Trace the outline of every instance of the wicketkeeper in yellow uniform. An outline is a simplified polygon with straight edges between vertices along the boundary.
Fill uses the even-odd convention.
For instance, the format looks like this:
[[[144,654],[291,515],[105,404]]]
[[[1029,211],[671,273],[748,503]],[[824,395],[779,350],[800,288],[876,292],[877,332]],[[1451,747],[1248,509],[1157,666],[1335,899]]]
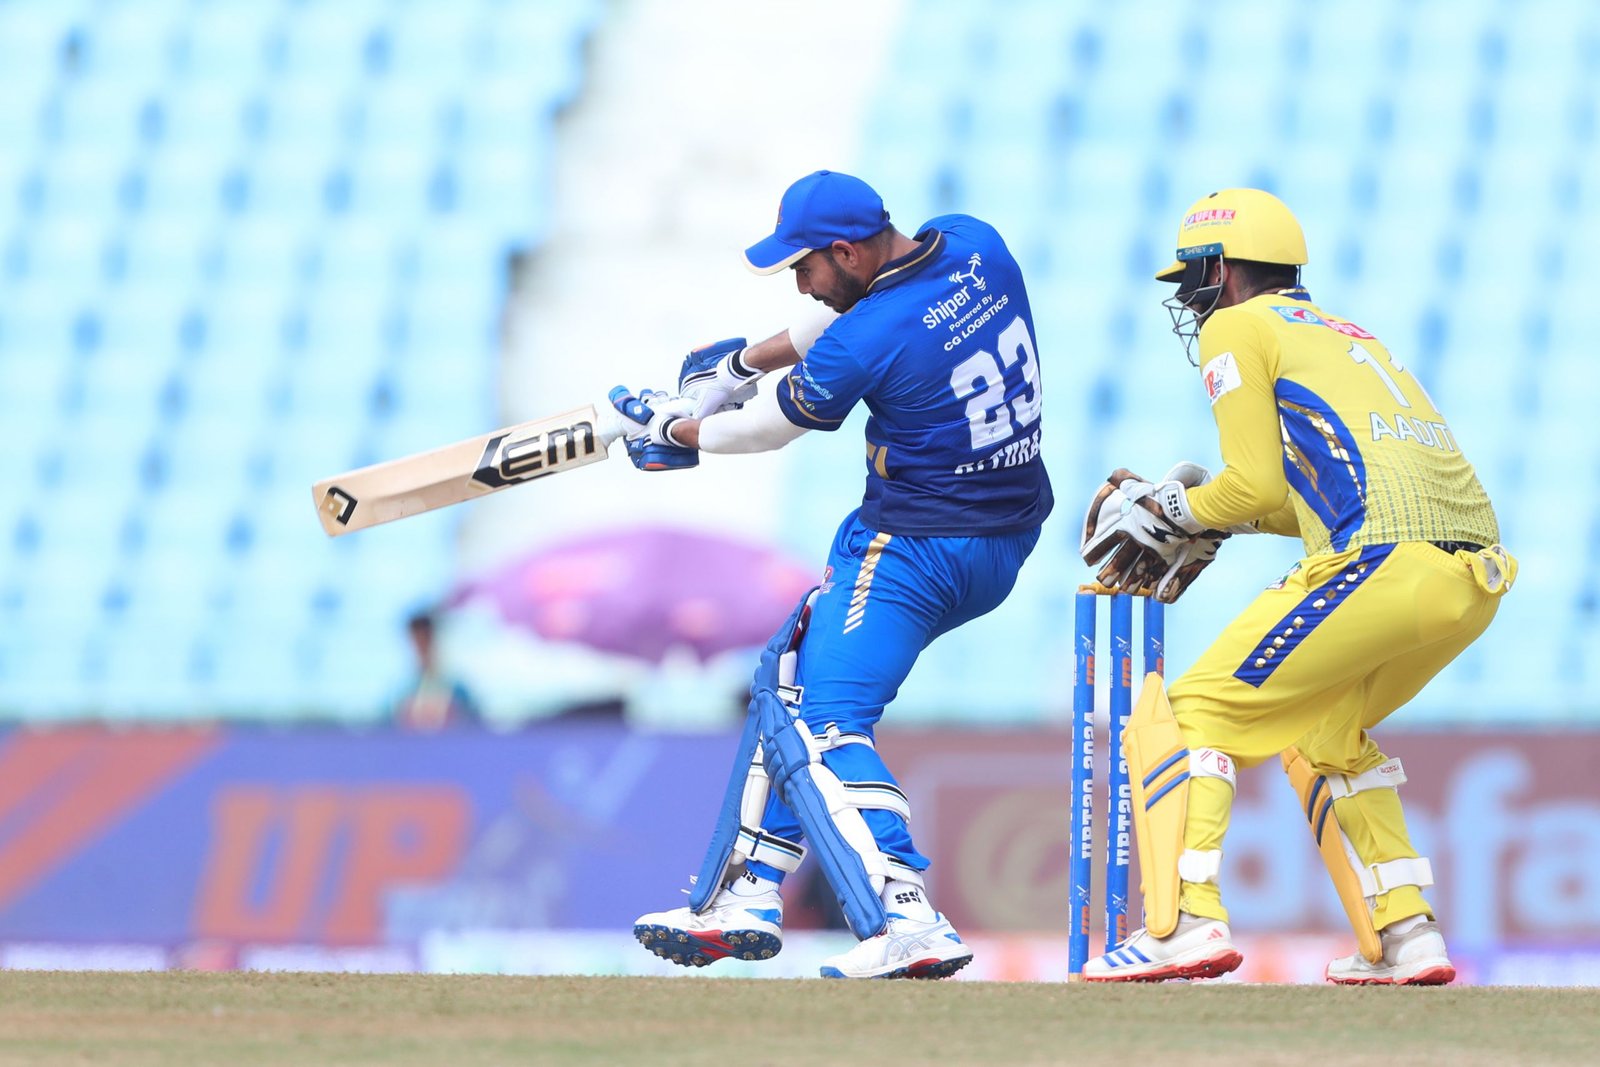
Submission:
[[[1144,892],[1145,927],[1085,967],[1084,978],[1105,981],[1209,977],[1238,967],[1218,882],[1237,769],[1280,758],[1356,934],[1360,952],[1329,964],[1327,978],[1338,983],[1444,984],[1455,975],[1423,889],[1433,883],[1430,867],[1409,841],[1397,788],[1406,780],[1400,761],[1386,756],[1367,732],[1407,701],[1486,629],[1516,574],[1516,562],[1499,544],[1495,512],[1448,425],[1420,383],[1370,332],[1315,305],[1298,275],[1308,256],[1301,227],[1283,202],[1260,190],[1227,189],[1197,201],[1180,224],[1175,262],[1156,276],[1179,287],[1167,305],[1188,353],[1198,336],[1200,376],[1219,430],[1224,468],[1214,477],[1194,464],[1179,464],[1158,484],[1118,470],[1096,496],[1087,518],[1083,554],[1109,586],[1153,589],[1161,600],[1176,600],[1229,534],[1265,532],[1302,537],[1307,555],[1228,626],[1194,666],[1164,693],[1157,677],[1148,678],[1125,736]]]

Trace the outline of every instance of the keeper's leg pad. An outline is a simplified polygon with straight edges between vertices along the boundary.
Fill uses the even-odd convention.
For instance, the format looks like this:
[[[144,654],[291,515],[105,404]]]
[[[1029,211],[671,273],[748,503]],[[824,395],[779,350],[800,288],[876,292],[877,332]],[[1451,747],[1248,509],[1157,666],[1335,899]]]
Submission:
[[[1161,677],[1153,672],[1145,677],[1139,699],[1125,727],[1122,750],[1128,762],[1136,841],[1139,855],[1146,930],[1161,939],[1174,933],[1179,920],[1179,896],[1182,882],[1216,882],[1220,870],[1221,850],[1185,850],[1185,836],[1190,780],[1197,776],[1220,778],[1233,787],[1234,775],[1231,758],[1213,749],[1190,750],[1174,717]]]
[[[1360,857],[1340,823],[1336,802],[1369,789],[1394,789],[1406,780],[1399,760],[1392,760],[1359,775],[1321,774],[1297,748],[1291,747],[1282,754],[1281,761],[1306,815],[1316,844],[1357,939],[1360,952],[1370,963],[1379,964],[1384,958],[1380,935],[1373,921],[1373,909],[1379,896],[1401,886],[1425,887],[1432,884],[1431,864],[1424,858],[1414,856],[1369,863]]]
[[[760,824],[770,790],[762,752],[762,717],[755,698],[751,700],[734,759],[734,764],[707,852],[689,891],[689,908],[699,914],[708,909],[719,890],[731,880],[745,861],[753,859],[792,874],[806,855],[803,845],[761,831]],[[815,588],[804,597],[764,649],[752,685],[752,692],[774,692],[792,683],[795,651],[804,633]]]

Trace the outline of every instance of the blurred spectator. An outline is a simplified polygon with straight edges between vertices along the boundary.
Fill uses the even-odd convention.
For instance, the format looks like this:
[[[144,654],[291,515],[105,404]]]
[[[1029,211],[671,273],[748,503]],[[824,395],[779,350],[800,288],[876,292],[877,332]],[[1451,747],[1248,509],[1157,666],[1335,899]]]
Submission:
[[[482,720],[476,702],[462,682],[445,674],[439,667],[436,654],[434,616],[427,612],[419,612],[408,618],[407,629],[416,658],[416,677],[394,704],[393,723],[403,729],[424,732],[465,725],[480,725]]]

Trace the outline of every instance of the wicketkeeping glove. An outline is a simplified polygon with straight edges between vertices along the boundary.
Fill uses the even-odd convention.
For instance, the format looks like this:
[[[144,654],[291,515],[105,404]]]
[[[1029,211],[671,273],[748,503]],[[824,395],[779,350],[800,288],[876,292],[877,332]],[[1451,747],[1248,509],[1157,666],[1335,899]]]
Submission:
[[[1092,566],[1109,554],[1122,549],[1130,542],[1148,549],[1169,560],[1177,544],[1188,532],[1168,519],[1164,509],[1152,499],[1153,485],[1133,472],[1120,468],[1112,473],[1093,499],[1088,509],[1080,552],[1085,562]]]
[[[1093,565],[1105,559],[1096,579],[1109,588],[1148,593],[1165,603],[1173,603],[1213,558],[1226,533],[1202,528],[1189,511],[1184,489],[1206,483],[1210,472],[1198,464],[1181,462],[1168,471],[1161,483],[1153,484],[1122,468],[1114,472],[1090,504],[1081,551],[1086,563]]]
[[[1155,598],[1162,603],[1173,604],[1214,559],[1223,541],[1231,535],[1213,530],[1209,530],[1204,533],[1184,542],[1177,556],[1153,585]]]

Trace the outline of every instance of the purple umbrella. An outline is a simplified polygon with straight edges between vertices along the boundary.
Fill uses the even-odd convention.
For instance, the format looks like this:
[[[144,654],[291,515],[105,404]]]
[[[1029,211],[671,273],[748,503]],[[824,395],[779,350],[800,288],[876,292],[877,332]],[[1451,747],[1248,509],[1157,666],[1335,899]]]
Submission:
[[[722,651],[764,645],[815,579],[813,572],[769,547],[710,534],[670,528],[632,528],[550,545],[463,585],[451,599],[452,605],[483,597],[493,603],[506,621],[526,627],[546,639],[577,642],[598,649],[660,662],[670,648],[687,647],[703,661]]]

